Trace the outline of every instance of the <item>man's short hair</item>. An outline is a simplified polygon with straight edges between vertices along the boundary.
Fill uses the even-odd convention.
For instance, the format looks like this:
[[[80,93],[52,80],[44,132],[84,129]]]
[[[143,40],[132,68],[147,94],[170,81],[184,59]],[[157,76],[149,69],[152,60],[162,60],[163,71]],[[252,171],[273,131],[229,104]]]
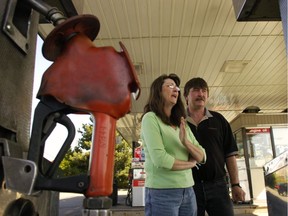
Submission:
[[[198,77],[190,79],[188,82],[187,81],[184,87],[184,97],[186,97],[188,95],[191,88],[194,88],[207,89],[207,92],[209,92],[208,84],[207,83],[203,78]]]

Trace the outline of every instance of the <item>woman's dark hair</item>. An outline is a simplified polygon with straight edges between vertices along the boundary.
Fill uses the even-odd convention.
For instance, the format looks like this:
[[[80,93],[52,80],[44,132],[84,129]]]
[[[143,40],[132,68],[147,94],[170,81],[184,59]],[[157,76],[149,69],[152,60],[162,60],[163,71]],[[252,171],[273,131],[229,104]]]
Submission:
[[[142,117],[148,112],[151,111],[155,113],[165,124],[170,125],[180,126],[181,118],[186,116],[184,105],[182,101],[180,92],[176,103],[173,107],[172,109],[170,118],[165,114],[164,109],[164,99],[162,93],[162,86],[163,84],[166,79],[172,79],[178,87],[179,85],[180,87],[180,78],[175,74],[170,74],[168,75],[164,74],[155,79],[151,85],[150,89],[150,93],[147,104],[145,105],[144,110]]]

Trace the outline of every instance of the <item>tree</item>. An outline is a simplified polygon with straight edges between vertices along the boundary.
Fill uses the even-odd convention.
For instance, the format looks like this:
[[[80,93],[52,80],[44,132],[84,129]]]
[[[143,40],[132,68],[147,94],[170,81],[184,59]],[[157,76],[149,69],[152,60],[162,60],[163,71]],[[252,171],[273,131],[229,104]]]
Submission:
[[[78,129],[78,133],[82,135],[78,141],[78,145],[68,151],[60,165],[60,168],[63,172],[65,176],[77,175],[80,174],[87,173],[89,165],[89,159],[92,139],[93,125],[92,118],[90,123],[86,124],[82,124],[82,129]],[[114,179],[117,184],[118,188],[128,188],[128,177],[132,156],[132,149],[130,145],[123,138],[119,133],[120,132],[115,131],[117,138],[121,137],[120,141],[120,142],[116,143],[115,150],[115,156],[114,161],[115,159],[114,172]]]
[[[119,188],[128,188],[128,179],[129,171],[131,163],[132,157],[132,149],[130,145],[122,138],[121,137],[121,142],[117,144],[116,145],[115,158],[114,173],[115,179],[117,182]],[[116,133],[116,137],[121,135],[117,132]]]

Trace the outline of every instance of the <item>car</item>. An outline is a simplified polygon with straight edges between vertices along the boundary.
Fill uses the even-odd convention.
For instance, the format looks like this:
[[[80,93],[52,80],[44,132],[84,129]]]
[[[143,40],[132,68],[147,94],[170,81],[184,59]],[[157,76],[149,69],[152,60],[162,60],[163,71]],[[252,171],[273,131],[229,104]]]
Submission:
[[[280,183],[277,188],[278,194],[283,196],[287,196],[287,183]]]

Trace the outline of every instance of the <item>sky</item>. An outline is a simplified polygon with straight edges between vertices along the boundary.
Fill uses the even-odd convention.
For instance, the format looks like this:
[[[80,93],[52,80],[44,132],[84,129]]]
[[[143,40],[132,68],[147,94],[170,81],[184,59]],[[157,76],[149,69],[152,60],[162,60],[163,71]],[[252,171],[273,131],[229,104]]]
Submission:
[[[34,111],[39,101],[36,97],[38,91],[41,83],[42,75],[46,70],[53,62],[47,60],[43,57],[42,52],[43,41],[38,35],[37,40],[36,54],[35,65],[34,79],[33,90],[32,108],[31,119],[31,124],[32,126],[34,115]],[[52,133],[47,140],[45,144],[44,157],[51,161],[54,159],[65,140],[67,136],[67,129],[63,126],[58,123],[56,127]],[[82,124],[86,123],[90,123],[89,115],[82,115],[70,114],[69,117],[74,124],[76,131],[76,135],[72,145],[73,146],[77,145],[77,142],[80,137],[80,133],[77,132],[78,129],[82,128]]]

